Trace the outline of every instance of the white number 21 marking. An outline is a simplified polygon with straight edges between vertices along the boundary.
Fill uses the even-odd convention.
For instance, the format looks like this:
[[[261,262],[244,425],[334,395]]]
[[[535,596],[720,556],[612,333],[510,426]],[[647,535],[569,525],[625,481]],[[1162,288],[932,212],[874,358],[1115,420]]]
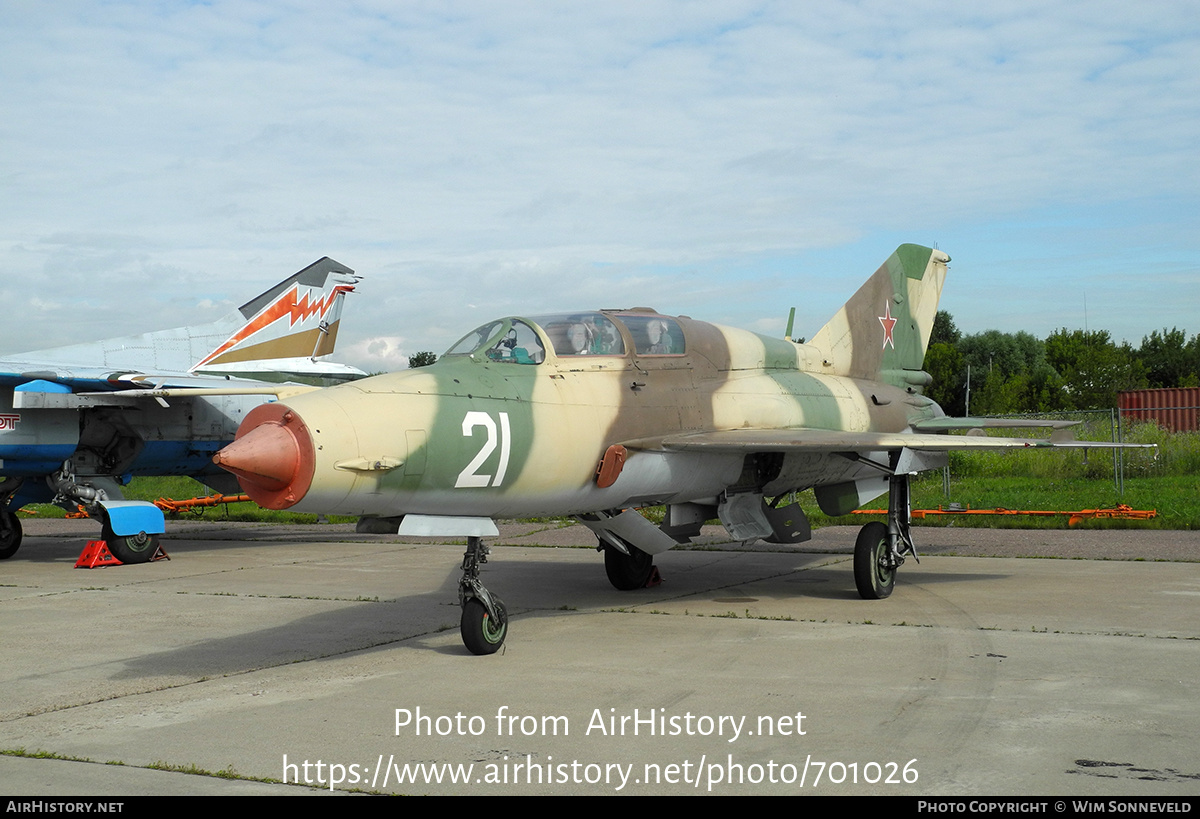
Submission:
[[[496,423],[489,413],[478,411],[468,411],[462,423],[462,433],[464,437],[474,437],[473,429],[483,426],[487,434],[483,445],[477,454],[459,474],[454,488],[462,488],[500,486],[504,479],[510,457],[511,441],[509,418],[506,412],[498,413],[500,427],[498,433]],[[499,463],[495,476],[487,474],[479,474],[478,471],[495,450],[498,442],[500,447]]]

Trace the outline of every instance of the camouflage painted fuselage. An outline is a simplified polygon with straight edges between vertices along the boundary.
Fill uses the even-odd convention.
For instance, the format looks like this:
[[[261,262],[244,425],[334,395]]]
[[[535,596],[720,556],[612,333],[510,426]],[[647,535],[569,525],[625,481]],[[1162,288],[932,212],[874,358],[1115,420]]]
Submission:
[[[938,407],[919,393],[929,378],[920,370],[949,257],[907,244],[895,253],[808,345],[645,310],[584,312],[539,318],[498,320],[470,334],[434,366],[379,376],[315,392],[255,410],[242,426],[242,435],[265,423],[285,427],[304,453],[265,481],[242,480],[244,488],[264,507],[389,517],[406,514],[496,517],[579,514],[653,503],[714,503],[725,492],[750,492],[770,496],[814,486],[844,483],[877,471],[854,459],[763,444],[705,447],[705,435],[741,431],[834,431],[840,433],[904,433],[916,421],[942,415]],[[628,453],[613,480],[598,480],[596,471],[610,448],[619,445]]]

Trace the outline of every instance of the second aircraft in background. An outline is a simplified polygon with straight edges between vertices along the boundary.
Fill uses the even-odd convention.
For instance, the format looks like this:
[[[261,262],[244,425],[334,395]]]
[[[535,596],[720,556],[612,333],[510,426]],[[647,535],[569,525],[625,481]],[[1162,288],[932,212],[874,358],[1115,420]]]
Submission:
[[[72,511],[79,505],[100,521],[111,551],[124,563],[149,560],[164,529],[162,513],[150,503],[123,501],[121,487],[132,475],[191,475],[215,487],[236,491],[236,484],[212,463],[212,454],[230,441],[247,413],[263,401],[366,375],[359,370],[326,360],[335,345],[344,300],[360,279],[351,269],[324,257],[284,280],[218,322],[14,355],[0,359],[0,559],[11,557],[21,545],[22,529],[15,512],[27,503],[56,503]]]

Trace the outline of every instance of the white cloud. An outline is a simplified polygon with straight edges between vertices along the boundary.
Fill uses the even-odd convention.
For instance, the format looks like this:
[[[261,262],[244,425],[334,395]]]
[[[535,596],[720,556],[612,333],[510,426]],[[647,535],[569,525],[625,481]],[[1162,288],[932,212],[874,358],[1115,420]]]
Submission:
[[[1016,3],[995,11],[952,3],[712,3],[564,4],[220,2],[209,3],[9,4],[0,9],[7,45],[1,59],[0,243],[9,252],[7,274],[22,281],[0,337],[0,351],[17,349],[27,335],[54,332],[68,342],[194,321],[201,299],[235,305],[324,254],[367,276],[345,314],[341,345],[365,356],[371,339],[413,339],[418,348],[440,350],[492,314],[642,303],[748,325],[775,309],[777,275],[787,269],[802,312],[832,311],[899,241],[939,241],[958,263],[950,287],[991,288],[983,302],[1020,322],[1022,285],[1085,278],[1098,256],[1135,270],[1149,264],[1186,281],[1197,244],[1200,32],[1190,3],[1155,3],[1154,10],[1114,3]],[[1198,330],[1174,304],[1141,307],[1113,310],[1113,335],[1140,335],[1167,321]],[[1014,245],[1048,262],[1032,273],[1008,264]],[[63,305],[59,316],[40,318],[30,300],[52,296]],[[1158,241],[1136,248],[1113,237],[1141,230]],[[1122,295],[1101,292],[1093,298],[1124,306]],[[804,282],[814,269],[836,280]]]
[[[401,336],[374,337],[357,340],[348,345],[344,344],[340,345],[341,349],[336,359],[360,368],[368,372],[394,371],[407,368],[409,356],[419,351]]]

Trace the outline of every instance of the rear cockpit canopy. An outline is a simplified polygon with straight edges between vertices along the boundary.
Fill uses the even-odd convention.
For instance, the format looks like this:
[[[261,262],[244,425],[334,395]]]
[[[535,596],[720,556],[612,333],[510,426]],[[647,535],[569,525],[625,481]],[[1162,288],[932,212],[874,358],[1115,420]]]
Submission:
[[[490,322],[471,331],[446,352],[444,357],[467,356],[496,362],[535,365],[545,361],[547,345],[558,358],[586,356],[626,357],[631,342],[637,356],[681,355],[686,352],[683,330],[676,319],[651,313],[609,314],[598,312],[576,312],[521,318],[511,317]]]

